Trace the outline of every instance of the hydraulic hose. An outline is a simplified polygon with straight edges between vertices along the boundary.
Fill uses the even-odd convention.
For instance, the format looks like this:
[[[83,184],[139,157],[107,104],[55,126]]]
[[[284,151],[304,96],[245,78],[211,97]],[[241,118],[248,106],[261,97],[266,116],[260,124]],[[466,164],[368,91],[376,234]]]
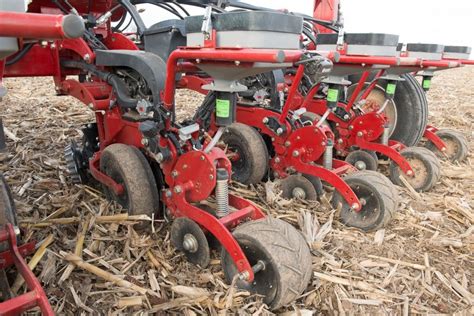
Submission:
[[[93,65],[81,61],[69,60],[65,60],[61,61],[61,66],[68,68],[77,68],[85,70],[105,81],[112,86],[116,94],[117,99],[118,103],[121,108],[134,109],[137,107],[138,100],[131,97],[128,93],[128,89],[126,85],[122,79],[118,76],[109,72],[103,71],[98,69]]]

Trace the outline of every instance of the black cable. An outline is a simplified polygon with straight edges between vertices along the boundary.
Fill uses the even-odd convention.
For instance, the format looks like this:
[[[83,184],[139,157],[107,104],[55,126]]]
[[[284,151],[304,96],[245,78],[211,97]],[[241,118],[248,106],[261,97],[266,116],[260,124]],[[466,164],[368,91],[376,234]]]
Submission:
[[[119,32],[122,33],[129,27],[133,20],[131,17],[130,19],[126,26],[122,28]]]
[[[179,3],[175,1],[173,1],[174,6],[175,5],[182,10],[185,15],[186,13],[186,16],[190,16],[190,13]]]
[[[34,43],[27,43],[20,52],[15,55],[10,59],[5,61],[5,66],[10,66],[16,63],[22,59],[31,49],[33,47]]]
[[[182,15],[172,6],[168,3],[164,2],[161,5],[161,6],[169,8],[170,12],[171,12],[177,16],[181,19],[184,19]]]

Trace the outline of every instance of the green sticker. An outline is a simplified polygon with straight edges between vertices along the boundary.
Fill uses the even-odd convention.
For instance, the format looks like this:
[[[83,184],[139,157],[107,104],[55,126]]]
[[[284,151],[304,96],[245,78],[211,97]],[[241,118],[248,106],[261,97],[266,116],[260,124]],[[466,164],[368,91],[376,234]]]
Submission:
[[[224,118],[228,118],[230,115],[230,101],[228,100],[216,99],[216,116],[219,117]]]
[[[327,96],[327,101],[330,102],[337,102],[339,98],[339,90],[337,89],[328,89]]]
[[[394,95],[396,90],[396,84],[390,83],[388,83],[386,89],[386,93],[390,95]]]
[[[431,85],[431,79],[424,79],[422,85],[424,89],[430,89]]]

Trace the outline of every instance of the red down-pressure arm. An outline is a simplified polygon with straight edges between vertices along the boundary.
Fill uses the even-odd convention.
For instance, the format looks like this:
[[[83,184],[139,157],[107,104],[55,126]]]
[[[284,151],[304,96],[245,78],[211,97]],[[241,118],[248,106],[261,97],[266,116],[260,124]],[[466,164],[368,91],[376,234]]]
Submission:
[[[24,13],[5,11],[0,11],[0,37],[13,37],[29,39],[55,39],[74,38],[81,37],[85,30],[84,22],[79,16],[73,15],[55,15],[28,13]]]

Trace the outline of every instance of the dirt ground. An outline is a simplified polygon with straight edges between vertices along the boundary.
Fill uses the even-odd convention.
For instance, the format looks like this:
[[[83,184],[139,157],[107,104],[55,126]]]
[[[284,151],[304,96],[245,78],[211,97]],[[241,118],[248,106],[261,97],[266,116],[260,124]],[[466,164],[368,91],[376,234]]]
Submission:
[[[93,115],[85,106],[68,97],[56,97],[51,79],[6,79],[9,94],[0,104],[1,114],[8,133],[8,153],[0,167],[12,188],[21,225],[28,230],[27,239],[34,238],[42,244],[43,257],[33,271],[42,282],[53,307],[58,314],[74,315],[83,314],[183,313],[187,315],[236,313],[246,315],[256,315],[269,313],[260,298],[225,285],[218,253],[213,253],[210,268],[202,269],[186,262],[182,254],[174,250],[169,241],[169,224],[163,221],[156,222],[153,234],[139,235],[133,229],[130,223],[104,216],[123,213],[121,209],[107,202],[101,192],[91,187],[68,184],[62,151],[71,139],[79,139],[81,125],[90,121]],[[266,192],[274,193],[270,185],[253,188],[234,186],[235,191],[255,201],[267,212],[288,221],[303,230],[312,249],[314,275],[306,291],[297,301],[277,312],[297,315],[322,314],[445,314],[472,315],[474,311],[474,199],[474,155],[472,151],[467,161],[461,164],[442,163],[442,178],[432,192],[415,195],[400,187],[401,204],[398,213],[387,228],[373,233],[365,233],[345,227],[338,221],[338,214],[330,209],[325,198],[321,204],[268,198]],[[443,72],[433,80],[433,87],[429,94],[431,122],[439,127],[455,128],[469,138],[470,148],[474,148],[474,66]],[[201,97],[182,93],[178,100],[178,110],[185,114]],[[19,294],[25,291],[18,280],[15,288]],[[90,272],[91,266],[102,270],[99,276]],[[124,280],[121,287],[113,283],[113,277]],[[82,258],[73,257],[73,253],[81,254]]]

